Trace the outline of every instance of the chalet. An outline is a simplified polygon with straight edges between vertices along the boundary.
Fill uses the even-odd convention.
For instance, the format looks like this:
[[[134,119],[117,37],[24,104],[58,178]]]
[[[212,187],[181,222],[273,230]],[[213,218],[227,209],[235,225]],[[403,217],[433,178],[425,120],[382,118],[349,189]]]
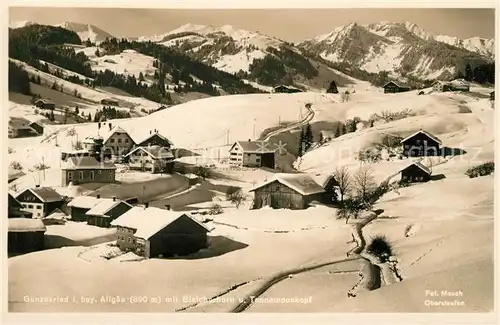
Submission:
[[[107,99],[103,99],[99,102],[102,102],[100,103],[104,105],[115,106],[119,106],[119,104],[118,100],[110,98],[105,98]]]
[[[42,250],[44,247],[44,235],[46,228],[42,220],[41,219],[21,218],[12,218],[8,220],[8,253],[24,253]]]
[[[456,79],[450,82],[450,84],[453,91],[458,91],[469,92],[470,90],[470,83],[463,79]]]
[[[229,151],[230,155],[230,164],[235,165],[249,167],[262,167],[275,168],[276,162],[276,153],[279,148],[274,143],[261,141],[254,141],[248,140],[247,142],[243,141],[238,141],[233,144]]]
[[[91,152],[87,150],[83,149],[81,150],[66,150],[61,152],[61,161],[65,162],[67,161],[71,158],[76,158],[91,157]]]
[[[107,198],[102,198],[98,199],[98,203],[85,213],[87,217],[87,224],[106,228],[110,227],[110,223],[114,220],[122,215],[132,208],[132,206],[124,201],[116,199],[116,196],[111,199]]]
[[[55,105],[54,103],[49,101],[45,99],[38,99],[38,100],[34,102],[34,104],[37,108],[42,109],[54,110],[55,109]]]
[[[411,90],[411,88],[409,85],[394,81],[390,81],[383,86],[384,90],[384,93],[393,93],[406,92]]]
[[[274,93],[296,93],[301,92],[303,91],[295,87],[282,85],[280,85],[273,88],[273,90]]]
[[[150,134],[143,139],[136,141],[135,141],[137,146],[139,147],[154,146],[158,146],[168,148],[172,148],[173,144],[169,139],[162,135],[156,130],[152,131],[150,131]]]
[[[32,218],[32,213],[28,211],[24,210],[24,206],[9,193],[8,194],[8,218]]]
[[[432,84],[433,91],[438,92],[443,92],[452,91],[453,89],[452,85],[450,82],[440,81],[438,80]]]
[[[67,205],[70,209],[71,220],[79,222],[82,221],[87,221],[87,217],[86,213],[98,204],[101,199],[99,194],[95,197],[91,196],[79,196],[70,201]]]
[[[309,176],[305,174],[289,174],[281,173],[273,175],[274,177],[260,185],[253,188],[249,191],[254,192],[254,196],[253,209],[259,209],[265,206],[269,206],[273,208],[296,209],[306,209],[312,201],[323,201],[325,190],[313,179]]]
[[[115,183],[115,177],[116,167],[113,163],[101,162],[92,157],[71,157],[64,162],[61,168],[62,172],[62,186],[66,186],[72,183],[75,185],[89,183]]]
[[[109,152],[112,156],[117,157],[121,157],[129,153],[131,149],[135,144],[133,140],[129,134],[122,128],[118,126],[116,126],[110,130],[107,135],[103,137],[103,147],[105,151]]]
[[[173,168],[173,163],[174,157],[170,149],[154,145],[152,146],[141,147],[136,147],[128,154],[124,157],[128,160],[128,165],[130,169],[146,171],[153,173],[162,172],[172,172]]]
[[[67,219],[69,219],[68,215],[65,213],[60,209],[56,209],[49,214],[49,215],[42,219],[42,220],[45,225],[58,225],[65,224]]]
[[[186,214],[152,207],[134,207],[113,221],[112,220],[111,225],[117,227],[117,244],[121,250],[134,252],[138,255],[148,258],[152,258],[162,256],[188,255],[208,246],[208,239],[207,234],[210,230],[202,224]]]
[[[418,131],[401,140],[401,144],[403,145],[403,155],[409,157],[434,156],[440,155],[441,151],[440,147],[442,143],[440,139],[433,135],[421,129]]]
[[[408,166],[401,170],[401,181],[408,182],[425,182],[430,180],[431,174],[431,170],[418,161],[414,161]]]
[[[54,210],[61,207],[63,204],[63,197],[50,187],[40,187],[36,186],[38,187],[26,189],[16,196],[16,200],[20,202],[25,210],[32,213],[33,218],[43,218],[48,215]]]
[[[39,135],[37,131],[32,127],[30,125],[33,123],[24,118],[14,117],[10,117],[8,127],[8,137],[11,138],[24,137],[35,136]]]
[[[493,101],[495,100],[495,91],[491,91],[493,92],[490,92],[490,100]]]

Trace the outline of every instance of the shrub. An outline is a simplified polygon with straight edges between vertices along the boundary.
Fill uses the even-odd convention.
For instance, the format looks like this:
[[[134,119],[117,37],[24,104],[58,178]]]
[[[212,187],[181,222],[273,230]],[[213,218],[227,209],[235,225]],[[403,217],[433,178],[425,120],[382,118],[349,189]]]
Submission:
[[[381,153],[378,149],[374,148],[368,148],[358,152],[358,154],[357,159],[363,162],[369,162],[374,163],[380,161],[382,157]]]
[[[493,173],[494,171],[494,162],[491,161],[471,168],[466,171],[465,174],[470,178],[474,178],[476,177],[489,175]]]
[[[39,171],[49,169],[50,167],[42,163],[38,163],[40,164],[36,164],[34,167],[35,170],[41,170]]]
[[[222,208],[219,204],[215,203],[210,206],[210,209],[208,213],[210,215],[215,215],[222,214],[223,212]]]
[[[22,170],[23,168],[20,163],[16,161],[12,161],[10,164],[10,167],[15,170]]]
[[[374,237],[369,245],[367,246],[366,251],[370,254],[378,258],[383,264],[389,260],[389,257],[393,255],[393,248],[391,242],[385,237],[387,236],[379,235]]]
[[[202,166],[197,166],[199,167],[195,170],[194,174],[200,177],[204,180],[209,177],[210,177],[211,173],[210,169],[208,167]]]
[[[11,147],[8,147],[8,153],[11,154],[15,152]]]
[[[66,133],[67,136],[73,136],[77,133],[76,132],[75,128],[70,128]]]
[[[228,197],[231,203],[235,204],[237,209],[239,208],[240,204],[246,200],[246,198],[242,191],[240,190],[237,191],[229,195]]]

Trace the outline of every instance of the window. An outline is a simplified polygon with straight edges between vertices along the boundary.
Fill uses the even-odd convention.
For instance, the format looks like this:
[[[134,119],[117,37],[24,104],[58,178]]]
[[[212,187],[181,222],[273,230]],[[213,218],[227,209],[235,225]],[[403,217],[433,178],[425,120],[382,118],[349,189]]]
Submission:
[[[36,208],[39,210],[42,209],[42,206],[38,205]]]
[[[102,172],[103,171],[99,170],[97,172],[97,176],[101,176]]]
[[[133,239],[133,244],[136,244],[136,239]]]
[[[84,179],[84,175],[83,171],[80,171],[79,174],[79,179],[82,180]]]
[[[110,143],[114,143],[115,141],[114,137],[113,139],[112,137],[110,140]]]
[[[131,243],[131,239],[129,236],[127,239],[128,244],[129,243]]]
[[[417,145],[420,145],[421,144],[421,140],[419,139],[417,139],[416,142]]]
[[[73,178],[73,172],[68,172],[68,179],[70,182]]]
[[[22,204],[22,205],[25,209],[27,206],[27,204]]]
[[[120,138],[116,140],[118,141],[116,142],[121,143],[122,141],[122,139]]]
[[[125,143],[129,143],[129,139],[127,137],[124,141]]]
[[[41,213],[37,213],[37,216],[40,217],[41,217]]]
[[[109,174],[109,180],[113,180],[114,178],[114,176],[113,171],[110,171]]]
[[[31,209],[33,208],[33,205],[28,205],[28,208]]]

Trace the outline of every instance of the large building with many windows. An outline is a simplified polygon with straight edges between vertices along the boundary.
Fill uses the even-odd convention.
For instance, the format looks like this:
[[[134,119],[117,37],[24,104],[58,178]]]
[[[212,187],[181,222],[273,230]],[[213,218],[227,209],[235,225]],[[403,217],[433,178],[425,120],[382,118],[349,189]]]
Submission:
[[[92,157],[71,157],[65,162],[61,168],[62,172],[62,186],[66,186],[72,183],[75,185],[89,183],[115,183],[115,177],[116,167],[113,163],[101,162]]]

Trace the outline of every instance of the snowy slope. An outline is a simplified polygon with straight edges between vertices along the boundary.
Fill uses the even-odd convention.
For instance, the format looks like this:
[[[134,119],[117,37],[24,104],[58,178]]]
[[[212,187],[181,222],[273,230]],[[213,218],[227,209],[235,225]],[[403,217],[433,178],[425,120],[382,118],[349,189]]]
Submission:
[[[93,43],[98,43],[103,41],[107,38],[112,38],[113,36],[109,33],[93,25],[73,22],[66,22],[55,25],[73,31],[78,34],[83,43],[84,42],[89,39]]]

